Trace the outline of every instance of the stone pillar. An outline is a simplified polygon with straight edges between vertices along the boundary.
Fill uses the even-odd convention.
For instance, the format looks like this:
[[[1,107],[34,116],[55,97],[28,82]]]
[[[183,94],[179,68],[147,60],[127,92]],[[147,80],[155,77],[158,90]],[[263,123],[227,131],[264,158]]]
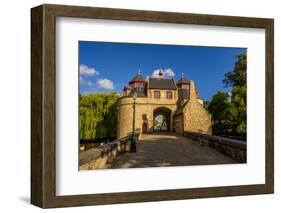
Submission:
[[[171,110],[170,117],[170,127],[169,131],[172,132],[173,130],[173,113]]]
[[[150,107],[147,113],[148,118],[147,116],[148,122],[148,132],[151,133],[152,132],[153,124],[153,118],[154,120],[153,111],[153,107]]]

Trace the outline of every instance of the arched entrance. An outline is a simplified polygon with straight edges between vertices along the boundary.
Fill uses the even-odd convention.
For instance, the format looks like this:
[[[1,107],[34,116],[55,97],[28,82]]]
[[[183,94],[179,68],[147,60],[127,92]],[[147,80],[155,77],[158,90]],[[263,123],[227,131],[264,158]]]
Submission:
[[[169,108],[163,107],[159,107],[155,109],[154,108],[153,115],[153,130],[154,132],[161,131],[170,131],[170,126],[171,110]]]

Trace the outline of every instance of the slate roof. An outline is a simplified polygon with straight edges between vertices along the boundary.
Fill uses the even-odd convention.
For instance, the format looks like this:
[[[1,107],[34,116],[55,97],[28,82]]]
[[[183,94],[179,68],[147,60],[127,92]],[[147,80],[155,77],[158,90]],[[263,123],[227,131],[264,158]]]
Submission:
[[[140,81],[145,81],[142,75],[138,74],[129,82]]]
[[[150,77],[148,81],[148,88],[151,89],[160,89],[175,90],[177,88],[175,83],[174,79],[171,78],[171,79],[154,78],[152,78]]]

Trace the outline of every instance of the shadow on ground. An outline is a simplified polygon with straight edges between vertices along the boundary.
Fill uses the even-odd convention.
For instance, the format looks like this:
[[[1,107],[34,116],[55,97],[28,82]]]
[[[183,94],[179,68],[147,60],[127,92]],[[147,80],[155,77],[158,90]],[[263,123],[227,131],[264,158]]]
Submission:
[[[28,204],[30,204],[30,197],[26,197],[23,196],[18,198],[21,202]]]
[[[153,167],[176,166],[199,165],[224,164],[237,163],[237,162],[230,158],[213,149],[208,146],[200,146],[198,142],[182,136],[170,133],[156,133],[154,134],[150,134],[142,135],[140,140],[137,144],[137,153],[125,153],[118,156],[110,163],[108,164],[106,168],[138,168]]]

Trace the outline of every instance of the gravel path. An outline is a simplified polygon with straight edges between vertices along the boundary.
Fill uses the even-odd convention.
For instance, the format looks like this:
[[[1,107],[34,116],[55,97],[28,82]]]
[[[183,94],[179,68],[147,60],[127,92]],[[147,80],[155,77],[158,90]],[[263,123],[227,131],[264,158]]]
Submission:
[[[137,144],[137,153],[127,153],[116,156],[116,157],[112,162],[108,164],[106,168],[137,168],[152,167],[175,166],[199,165],[216,164],[222,164],[237,163],[237,162],[213,149],[206,145],[201,147],[198,142],[199,141],[194,141],[188,138],[177,135],[170,133],[165,133],[161,132],[163,133],[158,133],[142,135],[140,140]]]

